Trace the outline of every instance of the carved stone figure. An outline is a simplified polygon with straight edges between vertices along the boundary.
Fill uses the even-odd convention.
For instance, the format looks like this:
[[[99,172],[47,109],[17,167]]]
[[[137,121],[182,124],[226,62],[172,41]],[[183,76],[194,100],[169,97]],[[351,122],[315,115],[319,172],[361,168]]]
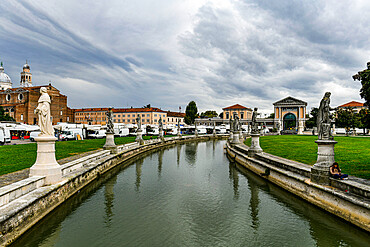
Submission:
[[[239,117],[236,115],[235,117],[233,130],[235,131],[239,131],[240,127],[239,121]]]
[[[41,95],[38,101],[38,105],[34,112],[38,115],[40,130],[41,132],[39,136],[54,136],[54,130],[52,126],[50,106],[51,102],[50,98],[47,92],[47,88],[43,87],[40,88]]]
[[[137,124],[138,128],[138,130],[141,130],[141,117],[139,113],[138,116],[136,119]]]
[[[330,98],[331,94],[330,92],[326,92],[323,98],[320,103],[317,119],[318,137],[319,140],[328,140],[333,139],[331,132],[331,127],[330,110],[334,110],[336,109],[330,107]]]
[[[107,132],[105,133],[109,134],[113,134],[114,133],[114,129],[113,120],[112,108],[109,108],[107,112],[106,111],[107,125]]]
[[[233,126],[234,128],[234,122],[231,117],[229,120],[230,130],[231,133],[234,129]]]
[[[161,116],[158,122],[159,124],[159,128],[162,129],[163,129],[162,117]]]
[[[252,115],[251,132],[254,133],[258,133],[258,129],[257,116],[258,113],[257,112],[258,108],[254,108],[253,114]]]

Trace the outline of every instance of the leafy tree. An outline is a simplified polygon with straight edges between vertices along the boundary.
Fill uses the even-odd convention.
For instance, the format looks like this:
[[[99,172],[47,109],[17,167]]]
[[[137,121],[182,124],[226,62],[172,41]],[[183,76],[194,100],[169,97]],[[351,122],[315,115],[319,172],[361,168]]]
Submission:
[[[352,76],[353,79],[361,81],[362,87],[360,90],[360,94],[361,98],[365,99],[365,104],[369,109],[370,105],[370,62],[368,62],[367,65],[368,68],[364,70],[359,72],[355,75]]]
[[[270,118],[275,118],[275,114],[273,113],[272,113],[267,117]]]
[[[2,106],[0,106],[0,121],[15,121],[14,118],[11,117],[7,114],[5,112]]]
[[[188,124],[193,124],[195,119],[196,118],[198,114],[198,110],[195,102],[193,101],[191,101],[187,106],[185,112],[186,114],[185,119],[185,123]]]
[[[219,115],[220,118],[223,119],[223,113],[222,111]]]
[[[365,136],[366,132],[366,128],[370,129],[370,110],[366,109],[361,109],[359,113],[355,115],[358,115],[358,119],[359,125],[358,127],[363,129],[363,133]]]
[[[216,111],[207,110],[207,111],[201,113],[200,117],[203,118],[210,118],[217,117],[218,115]]]
[[[310,113],[311,117],[306,121],[306,127],[308,128],[312,128],[317,126],[317,122],[318,108],[314,107],[310,109],[312,110],[311,111]]]
[[[354,113],[353,109],[349,107],[350,108],[341,109],[341,108],[336,111],[336,120],[335,118],[336,127],[338,127],[345,128],[346,132],[346,135],[348,135],[350,129],[359,126],[359,120],[357,114]]]

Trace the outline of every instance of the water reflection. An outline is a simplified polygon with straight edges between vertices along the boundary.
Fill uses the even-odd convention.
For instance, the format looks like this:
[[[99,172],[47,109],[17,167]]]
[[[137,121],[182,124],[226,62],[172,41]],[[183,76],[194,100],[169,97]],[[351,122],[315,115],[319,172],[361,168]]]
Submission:
[[[229,166],[229,178],[233,183],[234,198],[235,200],[239,199],[239,173],[235,168],[235,163],[231,163],[230,161]]]
[[[113,176],[110,180],[109,179],[105,185],[104,193],[105,203],[104,201],[105,207],[105,223],[108,228],[111,227],[111,222],[114,215],[113,211],[114,203],[114,185],[116,184],[117,180],[117,176]]]
[[[163,161],[164,149],[160,149],[162,150],[159,150],[158,155],[158,179],[160,179],[162,170]]]
[[[177,145],[176,150],[177,148],[177,165],[179,168],[180,164],[180,159],[181,149],[182,145]]]
[[[142,167],[144,159],[140,159],[136,161],[136,182],[135,180],[136,191],[139,191],[140,189],[141,179],[142,171]]]
[[[193,143],[189,143],[185,144],[185,148],[184,146],[185,152],[185,158],[188,164],[192,166],[194,166],[196,162],[197,158],[198,141]]]

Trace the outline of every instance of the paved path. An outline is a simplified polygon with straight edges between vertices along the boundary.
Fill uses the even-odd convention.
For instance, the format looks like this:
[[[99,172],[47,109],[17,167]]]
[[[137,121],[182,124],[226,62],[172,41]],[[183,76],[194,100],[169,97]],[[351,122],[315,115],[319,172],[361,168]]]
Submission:
[[[29,168],[27,168],[20,171],[12,172],[14,173],[5,174],[0,176],[0,187],[2,187],[21,180],[25,179],[29,177]],[[59,160],[58,161],[59,164],[61,165],[80,158],[91,154],[101,150],[101,149],[97,150],[91,151],[88,152],[72,156]]]

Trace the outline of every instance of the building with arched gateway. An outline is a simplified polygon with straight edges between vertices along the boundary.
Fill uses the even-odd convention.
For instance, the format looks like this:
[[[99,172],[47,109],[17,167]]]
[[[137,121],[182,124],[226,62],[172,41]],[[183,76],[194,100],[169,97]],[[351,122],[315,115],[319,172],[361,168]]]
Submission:
[[[306,110],[307,102],[294,98],[289,96],[272,104],[274,105],[274,126],[278,131],[285,130],[297,130],[298,134],[302,134],[304,129],[306,117]]]

